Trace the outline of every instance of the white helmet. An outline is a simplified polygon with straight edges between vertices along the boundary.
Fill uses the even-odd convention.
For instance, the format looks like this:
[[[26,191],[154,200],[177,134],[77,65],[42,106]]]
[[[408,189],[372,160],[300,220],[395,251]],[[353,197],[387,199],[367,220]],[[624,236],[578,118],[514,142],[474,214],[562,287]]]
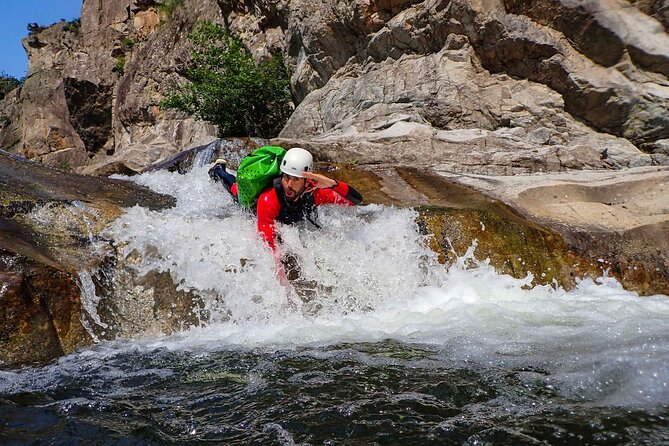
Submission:
[[[313,168],[313,157],[310,152],[300,147],[296,147],[288,150],[285,155],[281,164],[280,168],[283,173],[296,177],[304,178],[303,172],[311,172]]]

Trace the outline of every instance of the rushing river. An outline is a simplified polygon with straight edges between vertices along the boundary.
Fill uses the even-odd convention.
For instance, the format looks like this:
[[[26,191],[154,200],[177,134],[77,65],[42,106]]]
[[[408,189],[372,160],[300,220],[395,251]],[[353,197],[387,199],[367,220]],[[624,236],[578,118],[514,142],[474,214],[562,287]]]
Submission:
[[[497,273],[484,262],[475,261],[472,251],[460,254],[460,262],[446,269],[429,249],[415,222],[416,211],[375,205],[324,209],[320,214],[321,231],[308,226],[282,228],[283,249],[298,258],[302,277],[288,287],[277,278],[274,257],[258,238],[253,218],[238,208],[220,187],[209,182],[204,166],[183,175],[161,171],[142,175],[133,180],[178,198],[177,208],[157,212],[135,207],[107,230],[125,256],[140,254],[136,273],[167,272],[180,290],[201,297],[198,326],[165,337],[148,330],[130,339],[104,341],[43,367],[0,371],[0,444],[452,444],[669,444],[669,300],[666,295],[643,298],[625,290],[613,279],[584,280],[571,292],[546,286],[530,287],[531,278],[519,280]],[[85,296],[91,324],[105,327],[96,311],[100,299],[89,291]]]

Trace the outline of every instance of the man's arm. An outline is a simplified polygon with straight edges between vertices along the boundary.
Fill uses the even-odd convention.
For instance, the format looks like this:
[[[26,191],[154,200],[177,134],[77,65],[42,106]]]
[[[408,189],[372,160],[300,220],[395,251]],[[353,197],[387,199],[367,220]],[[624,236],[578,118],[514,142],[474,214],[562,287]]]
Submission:
[[[362,201],[362,195],[354,188],[347,184],[327,177],[323,175],[311,173],[308,172],[303,175],[311,181],[313,187],[318,188],[314,191],[315,205],[328,204],[353,205],[359,205]]]
[[[261,236],[268,244],[272,251],[276,251],[275,241],[276,237],[275,230],[275,221],[279,214],[280,210],[280,204],[274,188],[271,188],[262,193],[259,197],[257,204],[257,214],[258,220],[257,224],[258,230]]]

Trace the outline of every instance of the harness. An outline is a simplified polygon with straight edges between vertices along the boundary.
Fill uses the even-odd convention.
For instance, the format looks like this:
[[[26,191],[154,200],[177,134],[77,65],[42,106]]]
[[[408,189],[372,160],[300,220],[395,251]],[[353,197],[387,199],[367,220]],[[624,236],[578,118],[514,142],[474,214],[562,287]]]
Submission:
[[[287,201],[284,194],[284,189],[281,182],[281,177],[274,179],[273,185],[277,196],[281,206],[278,216],[276,220],[284,224],[293,224],[305,219],[319,229],[322,227],[314,221],[317,213],[314,196],[312,192],[305,192],[295,201]]]

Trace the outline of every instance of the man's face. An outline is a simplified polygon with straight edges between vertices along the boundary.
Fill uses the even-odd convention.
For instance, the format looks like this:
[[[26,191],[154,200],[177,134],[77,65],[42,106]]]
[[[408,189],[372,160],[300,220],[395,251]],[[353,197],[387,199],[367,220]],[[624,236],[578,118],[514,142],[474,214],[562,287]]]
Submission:
[[[295,201],[301,194],[304,191],[306,183],[306,179],[292,176],[287,174],[283,174],[281,180],[284,191],[285,198],[289,201]]]

